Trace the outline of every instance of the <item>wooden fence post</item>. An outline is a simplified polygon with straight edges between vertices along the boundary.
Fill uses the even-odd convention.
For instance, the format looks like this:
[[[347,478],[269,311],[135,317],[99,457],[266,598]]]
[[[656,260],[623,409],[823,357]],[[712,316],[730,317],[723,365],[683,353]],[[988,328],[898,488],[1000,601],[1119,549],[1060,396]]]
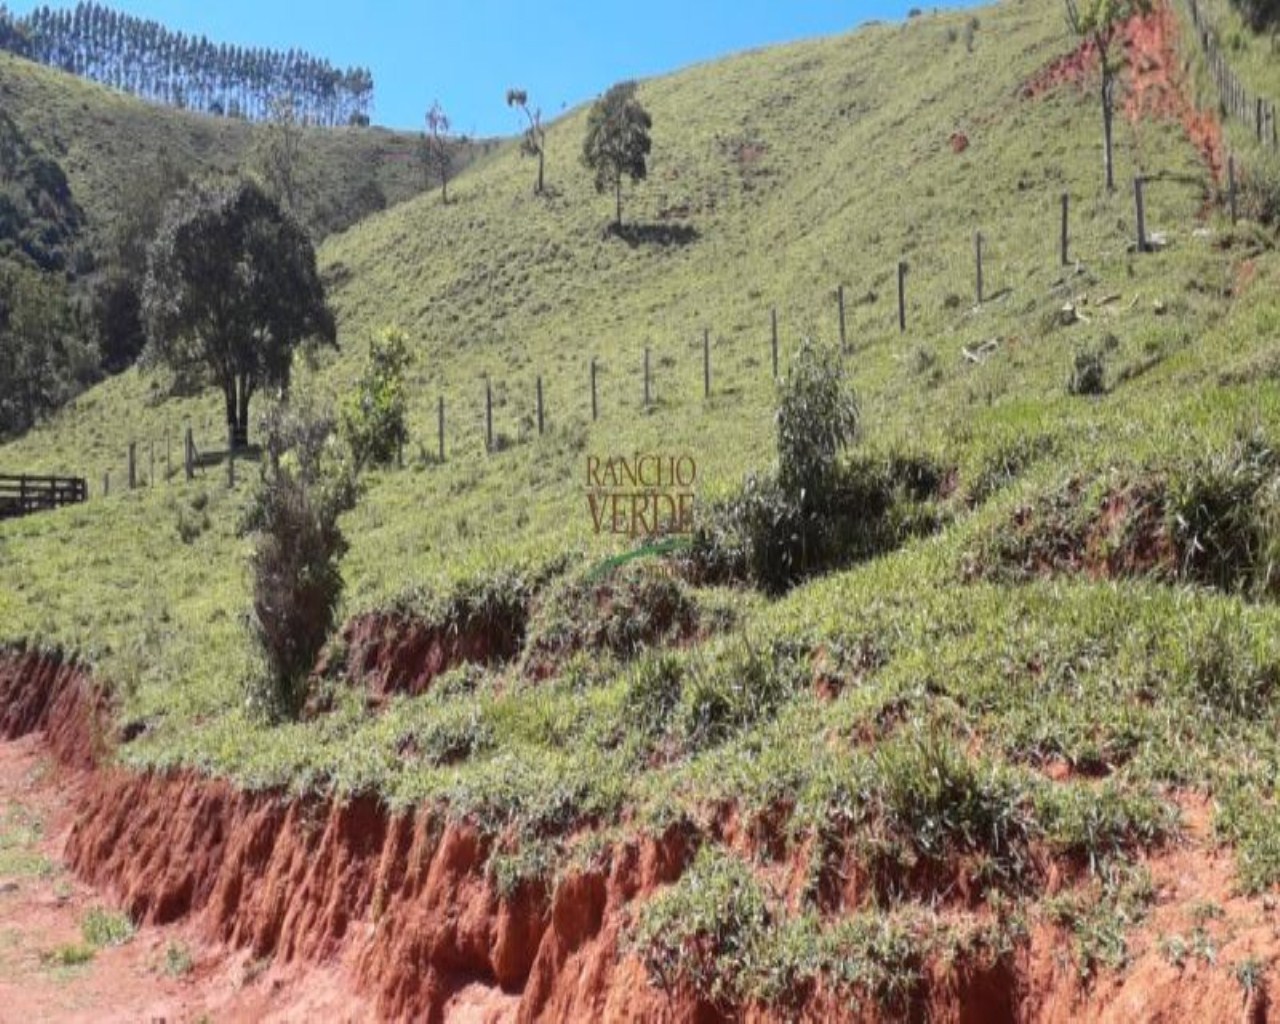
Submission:
[[[486,452],[493,452],[493,447],[492,404],[492,399],[491,380],[486,376]]]
[[[185,446],[184,459],[185,475],[187,480],[190,481],[194,478],[194,450],[193,431],[191,426],[187,426],[185,434]]]
[[[130,490],[136,489],[136,442],[130,442],[128,448],[128,485]]]
[[[109,470],[104,472],[103,477],[103,498],[108,497],[110,492],[109,487],[110,481]]]
[[[772,349],[772,359],[773,377],[775,381],[779,378],[779,339],[777,311],[776,306],[771,309]]]
[[[1232,223],[1235,224],[1238,218],[1238,201],[1234,154],[1228,155],[1228,190],[1230,214]]]
[[[1134,184],[1136,216],[1137,250],[1140,253],[1148,251],[1145,231],[1145,215],[1143,190],[1144,186],[1144,178],[1139,175],[1134,177]]]
[[[593,422],[598,419],[597,378],[597,365],[596,358],[593,356],[590,361],[590,377],[591,409]]]
[[[1261,96],[1256,99],[1256,132],[1258,143],[1263,143],[1264,107],[1264,102]]]
[[[703,344],[704,398],[709,398],[711,393],[710,347],[709,342],[709,329],[704,328]]]
[[[905,333],[907,325],[906,318],[905,291],[905,281],[907,270],[907,265],[905,261],[899,261],[897,269],[898,295],[898,314],[900,333]]]
[[[983,256],[983,235],[979,230],[975,235],[976,284],[976,298],[979,307],[984,301]]]
[[[840,284],[837,290],[837,296],[839,323],[839,339],[841,352],[844,352],[847,346],[845,294],[844,285]]]
[[[537,415],[537,429],[540,436],[544,433],[544,415],[543,392],[543,385],[542,376],[538,375],[536,381]]]
[[[1060,243],[1061,265],[1065,267],[1069,264],[1069,236],[1068,232],[1069,226],[1069,193],[1063,192],[1061,198],[1061,228]]]
[[[644,347],[643,374],[644,408],[647,410],[650,406],[650,349],[648,345]]]
[[[236,483],[235,470],[235,450],[234,445],[229,447],[227,455],[227,474],[228,488],[234,489]]]
[[[440,462],[444,464],[445,458],[445,400],[443,394],[438,397],[438,453]]]

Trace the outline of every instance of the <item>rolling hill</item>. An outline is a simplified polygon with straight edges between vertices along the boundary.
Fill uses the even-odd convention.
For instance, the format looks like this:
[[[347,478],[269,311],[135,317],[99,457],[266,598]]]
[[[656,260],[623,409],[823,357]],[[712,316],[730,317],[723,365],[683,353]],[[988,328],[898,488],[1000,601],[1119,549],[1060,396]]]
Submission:
[[[264,125],[192,113],[157,105],[5,53],[0,53],[0,105],[25,136],[61,165],[97,239],[108,238],[116,220],[129,209],[139,184],[163,185],[161,172],[195,178],[233,173],[251,166],[255,141],[263,136]],[[301,216],[320,237],[344,229],[366,215],[409,198],[423,190],[422,174],[416,156],[417,135],[373,127],[305,129],[302,149]],[[459,144],[459,170],[496,145],[482,141],[475,145]]]
[[[219,466],[189,484],[165,465],[189,425],[203,450],[218,446],[217,397],[171,395],[166,381],[133,371],[102,384],[0,454],[6,469],[84,473],[95,491],[88,504],[0,525],[0,638],[72,651],[115,695],[113,756],[131,770],[103,781],[70,846],[78,872],[115,890],[148,923],[204,912],[219,939],[288,961],[349,953],[357,980],[385,1017],[443,1016],[462,994],[525,1017],[780,1015],[1011,1020],[1122,1017],[1135,1005],[1195,1019],[1250,1007],[1277,981],[1272,892],[1280,879],[1275,690],[1280,664],[1273,556],[1280,543],[1275,226],[1230,222],[1222,210],[1220,133],[1193,101],[1203,73],[1180,10],[1163,5],[1124,33],[1132,67],[1117,131],[1120,190],[1102,190],[1093,71],[1051,2],[1012,1],[727,58],[640,84],[655,130],[648,181],[627,192],[621,236],[578,159],[587,112],[572,111],[547,134],[547,196],[532,194],[534,166],[506,147],[459,180],[449,203],[424,193],[329,238],[319,250],[342,348],[299,370],[294,388],[322,403],[348,393],[376,329],[401,326],[412,340],[411,437],[404,468],[374,472],[346,530],[344,629],[315,670],[316,698],[303,721],[269,728],[246,713],[241,682],[258,670],[246,627],[251,539],[238,528],[255,469],[229,489]],[[674,558],[599,577],[599,561],[632,545],[595,531],[585,494],[587,459],[655,452],[696,459],[698,504],[707,515],[775,460],[771,312],[777,310],[783,375],[802,339],[837,341],[839,294],[861,427],[847,464],[865,488],[866,543],[840,567],[779,597],[702,577]],[[62,138],[73,186],[104,196],[110,187],[71,126]],[[119,483],[128,445],[138,444],[151,485],[129,492]],[[1147,249],[1137,246],[1133,178],[1143,178]],[[485,386],[494,397],[495,452],[485,451]],[[982,233],[984,301],[975,296],[975,234]],[[1069,260],[1059,253],[1063,194],[1069,201]],[[599,367],[599,420],[591,418],[591,360]],[[905,329],[896,308],[900,263],[905,263]],[[704,397],[704,331],[709,331],[710,397]],[[548,430],[533,422],[540,378]],[[435,457],[443,397],[446,460]]]

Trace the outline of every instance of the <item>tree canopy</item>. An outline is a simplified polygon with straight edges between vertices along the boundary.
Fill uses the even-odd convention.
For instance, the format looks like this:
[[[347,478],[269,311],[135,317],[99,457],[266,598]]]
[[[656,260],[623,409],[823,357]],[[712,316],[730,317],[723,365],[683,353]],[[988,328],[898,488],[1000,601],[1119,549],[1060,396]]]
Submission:
[[[616,205],[616,227],[622,226],[621,186],[624,175],[634,181],[644,180],[647,175],[647,157],[651,149],[650,131],[653,120],[636,97],[637,83],[628,81],[614,85],[593,106],[589,114],[582,159],[595,173],[595,184],[598,192],[614,190]]]
[[[254,183],[241,182],[231,186],[186,192],[172,202],[148,255],[148,270],[143,292],[143,308],[148,340],[146,361],[168,365],[183,379],[208,380],[223,389],[230,443],[237,447],[247,443],[249,402],[262,387],[287,388],[293,352],[301,344],[314,341],[336,345],[335,326],[316,267],[315,252],[305,231]]]
[[[81,2],[73,8],[52,9],[44,5],[19,18],[0,5],[0,49],[161,103],[223,115],[259,119],[269,118],[273,100],[288,94],[298,101],[300,121],[317,124],[367,124],[373,103],[374,78],[367,68],[338,69],[328,61],[295,49],[286,51],[228,45],[170,30],[158,22],[128,15],[97,3]]]
[[[524,114],[527,124],[521,140],[521,152],[527,156],[536,156],[538,160],[538,173],[534,194],[541,195],[544,191],[545,147],[546,132],[542,124],[541,108],[531,107],[527,91],[519,88],[512,88],[507,91],[506,102],[509,107],[517,108]]]
[[[451,125],[450,119],[438,101],[434,101],[425,118],[427,131],[420,137],[419,156],[424,172],[424,178],[428,187],[433,180],[438,180],[441,186],[443,202],[448,203],[447,187],[454,161],[454,155],[449,136]]]

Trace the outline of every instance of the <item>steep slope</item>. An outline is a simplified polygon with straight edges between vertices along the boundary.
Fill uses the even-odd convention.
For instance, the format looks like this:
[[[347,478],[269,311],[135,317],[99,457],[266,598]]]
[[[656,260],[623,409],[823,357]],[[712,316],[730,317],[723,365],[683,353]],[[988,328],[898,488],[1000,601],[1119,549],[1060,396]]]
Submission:
[[[145,847],[165,859],[164,885],[202,899],[235,883],[234,861],[209,858],[189,886],[166,838],[164,802],[211,807],[201,822],[226,835],[234,808],[193,779],[212,773],[246,787],[244,857],[274,866],[261,920],[218,925],[256,950],[312,918],[302,891],[371,927],[363,974],[396,1009],[437,1008],[462,981],[522,998],[529,1013],[603,1012],[613,994],[676,993],[688,1015],[791,1008],[874,1019],[940,1007],[957,1019],[1118,1018],[1158,989],[1155,1007],[1264,1006],[1277,955],[1262,939],[1277,871],[1275,680],[1280,677],[1274,574],[1279,413],[1275,235],[1224,220],[1201,136],[1189,140],[1183,61],[1168,8],[1128,33],[1134,66],[1181,102],[1129,104],[1118,134],[1121,181],[1143,174],[1149,251],[1138,251],[1132,188],[1103,194],[1088,53],[1047,92],[1026,87],[1074,49],[1055,4],[1027,0],[729,58],[642,85],[656,128],[649,182],[628,194],[624,238],[604,234],[610,205],[577,164],[584,112],[559,121],[548,136],[550,198],[531,195],[533,166],[506,151],[459,183],[449,206],[424,195],[328,241],[322,252],[344,349],[298,376],[300,390],[341,395],[359,370],[367,335],[397,323],[414,339],[412,438],[405,469],[377,473],[346,527],[347,627],[318,667],[312,718],[272,730],[245,715],[240,680],[258,669],[243,626],[248,541],[235,530],[246,487],[227,490],[221,471],[120,494],[123,453],[193,427],[206,447],[219,431],[211,398],[176,398],[136,373],[98,387],[58,420],[0,451],[4,463],[113,475],[111,498],[1,526],[0,635],[56,640],[81,650],[118,692],[126,776],[93,822],[93,834],[116,835],[145,795]],[[702,506],[773,459],[770,309],[778,308],[784,369],[801,336],[835,339],[840,285],[863,429],[851,464],[886,489],[891,521],[872,557],[774,600],[745,589],[694,585],[672,564],[599,578],[586,570],[629,542],[595,534],[584,492],[586,458],[649,451],[695,457]],[[114,854],[85,840],[82,865],[149,909],[160,896]],[[508,974],[481,939],[513,922],[555,930]],[[320,792],[270,851],[272,794]],[[636,874],[634,850],[679,841],[674,868]],[[339,822],[368,812],[379,840],[352,853]],[[492,388],[499,451],[484,453],[485,376]],[[385,892],[345,873],[356,860],[387,868]],[[985,302],[973,301],[976,231],[984,234]],[[322,832],[327,855],[313,873],[296,845]],[[1059,262],[1061,194],[1070,196],[1070,262]],[[447,461],[434,461],[437,400],[444,396]],[[531,419],[540,375],[550,430],[539,438]],[[591,357],[601,367],[600,421],[590,419]],[[905,331],[895,308],[899,260],[907,261]],[[711,398],[703,398],[703,329],[711,330]],[[654,402],[643,410],[641,368],[648,347]],[[528,892],[539,898],[514,917],[500,910]],[[404,937],[396,957],[382,960],[384,935]],[[385,975],[391,961],[431,968]]]
[[[157,169],[167,163],[173,172],[192,177],[229,173],[249,166],[255,141],[262,137],[264,127],[237,120],[200,115],[143,102],[124,94],[5,53],[0,53],[0,106],[25,134],[62,165],[97,237],[108,237],[117,218],[134,202],[139,183],[160,184]],[[372,212],[402,201],[422,191],[422,175],[415,155],[416,135],[376,128],[306,129],[302,150],[301,203],[303,215],[322,236],[345,228]],[[459,165],[463,167],[494,144],[460,145]]]

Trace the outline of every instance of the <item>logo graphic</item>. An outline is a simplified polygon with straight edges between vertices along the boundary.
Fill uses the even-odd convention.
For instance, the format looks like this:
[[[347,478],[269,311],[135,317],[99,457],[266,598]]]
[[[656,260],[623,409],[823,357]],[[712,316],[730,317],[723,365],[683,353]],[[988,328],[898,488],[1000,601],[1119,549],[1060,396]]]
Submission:
[[[609,533],[633,539],[690,535],[693,531],[693,511],[697,466],[693,456],[650,453],[637,453],[632,456],[588,457],[586,489],[589,509],[596,534]]]

